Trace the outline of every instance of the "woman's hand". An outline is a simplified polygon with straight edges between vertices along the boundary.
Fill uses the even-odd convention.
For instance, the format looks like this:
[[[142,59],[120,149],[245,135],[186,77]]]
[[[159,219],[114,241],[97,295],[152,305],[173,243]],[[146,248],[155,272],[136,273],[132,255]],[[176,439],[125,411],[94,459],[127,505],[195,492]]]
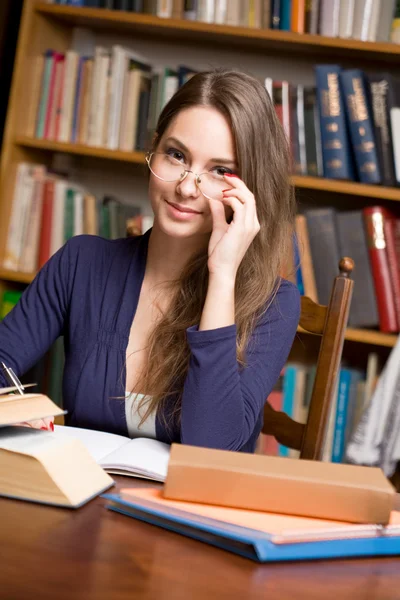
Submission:
[[[209,273],[220,276],[225,279],[235,280],[238,268],[248,248],[260,229],[260,225],[257,217],[255,200],[254,196],[243,182],[235,175],[225,174],[225,180],[233,187],[224,191],[221,200],[209,200],[213,221],[213,228],[209,242],[208,251],[208,265]],[[227,223],[225,207],[229,207],[233,215],[232,221]]]
[[[47,417],[43,419],[39,419],[27,422],[23,422],[16,424],[19,426],[23,426],[32,428],[37,429],[45,430],[54,431],[54,417]]]

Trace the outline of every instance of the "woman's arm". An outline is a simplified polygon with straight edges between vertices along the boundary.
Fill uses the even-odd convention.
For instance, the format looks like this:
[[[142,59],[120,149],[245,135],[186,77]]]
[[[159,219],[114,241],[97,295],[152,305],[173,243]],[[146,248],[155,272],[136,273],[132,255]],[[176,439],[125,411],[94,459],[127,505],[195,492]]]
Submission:
[[[8,366],[12,367],[17,376],[21,376],[35,364],[46,352],[58,336],[62,334],[67,313],[70,293],[68,288],[70,263],[69,258],[69,245],[68,243],[48,261],[25,291],[18,303],[0,324],[0,359]],[[0,388],[8,385],[0,370]]]
[[[234,291],[235,287],[235,280],[229,277],[223,278],[222,276],[210,274],[206,298],[199,326],[199,330],[208,330],[231,325],[235,323]]]
[[[188,374],[185,382],[182,402],[181,425],[181,442],[193,445],[230,450],[240,450],[252,436],[266,399],[274,386],[287,359],[296,331],[300,314],[300,297],[297,288],[288,281],[283,280],[275,299],[256,328],[250,341],[246,358],[247,366],[243,369],[238,365],[236,357],[236,325],[221,326],[217,329],[201,330],[194,327],[188,330],[187,337],[191,352],[191,357]]]

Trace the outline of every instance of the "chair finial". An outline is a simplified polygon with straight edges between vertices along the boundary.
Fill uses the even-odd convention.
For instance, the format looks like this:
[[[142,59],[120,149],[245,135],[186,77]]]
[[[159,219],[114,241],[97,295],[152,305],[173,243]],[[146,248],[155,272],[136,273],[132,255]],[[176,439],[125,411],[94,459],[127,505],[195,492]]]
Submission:
[[[354,260],[349,257],[342,257],[342,258],[339,263],[339,267],[340,275],[346,277],[350,277],[355,265]]]

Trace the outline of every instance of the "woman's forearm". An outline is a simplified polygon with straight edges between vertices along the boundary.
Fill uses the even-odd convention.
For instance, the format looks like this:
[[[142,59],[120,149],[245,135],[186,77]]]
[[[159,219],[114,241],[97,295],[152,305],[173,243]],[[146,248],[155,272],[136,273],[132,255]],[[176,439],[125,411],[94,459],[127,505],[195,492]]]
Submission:
[[[234,296],[235,288],[235,279],[227,278],[210,273],[209,280],[208,289],[204,306],[199,326],[199,330],[210,330],[235,324]]]

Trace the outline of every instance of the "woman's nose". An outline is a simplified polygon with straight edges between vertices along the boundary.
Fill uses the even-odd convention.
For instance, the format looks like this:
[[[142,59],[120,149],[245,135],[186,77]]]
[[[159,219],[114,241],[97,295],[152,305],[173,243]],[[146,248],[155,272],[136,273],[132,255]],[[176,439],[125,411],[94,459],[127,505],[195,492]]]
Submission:
[[[198,197],[201,193],[196,183],[197,177],[193,172],[187,172],[183,180],[178,183],[177,188],[177,192],[183,197]]]

